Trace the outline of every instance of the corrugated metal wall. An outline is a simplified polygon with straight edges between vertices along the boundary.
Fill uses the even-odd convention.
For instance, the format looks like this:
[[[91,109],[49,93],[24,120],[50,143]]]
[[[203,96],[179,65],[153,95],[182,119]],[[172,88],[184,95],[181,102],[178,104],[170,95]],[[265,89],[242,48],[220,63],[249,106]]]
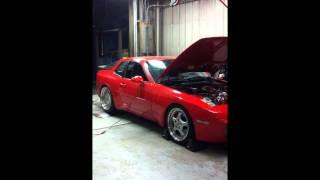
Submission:
[[[161,50],[161,55],[176,56],[193,43],[201,38],[207,37],[220,36],[227,36],[227,8],[218,0],[195,0],[190,2],[189,2],[172,7],[168,7],[163,9],[161,17],[162,21]],[[185,2],[184,0],[180,0],[181,3]]]

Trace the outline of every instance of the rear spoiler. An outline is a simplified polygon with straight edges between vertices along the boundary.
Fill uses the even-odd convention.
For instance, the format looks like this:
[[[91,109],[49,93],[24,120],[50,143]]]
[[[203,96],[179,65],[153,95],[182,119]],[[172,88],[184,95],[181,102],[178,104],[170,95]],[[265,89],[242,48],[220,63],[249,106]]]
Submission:
[[[97,67],[99,71],[100,70],[107,70],[112,68],[116,63],[117,62],[113,62],[107,65],[100,65]]]

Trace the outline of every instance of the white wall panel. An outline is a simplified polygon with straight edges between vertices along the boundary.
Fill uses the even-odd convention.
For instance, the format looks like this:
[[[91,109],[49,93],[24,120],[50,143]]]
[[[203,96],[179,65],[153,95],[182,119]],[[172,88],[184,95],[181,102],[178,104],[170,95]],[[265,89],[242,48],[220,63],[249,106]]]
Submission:
[[[172,8],[173,12],[172,11],[173,15],[173,30],[172,35],[173,33],[172,46],[169,48],[172,49],[172,53],[169,55],[173,55],[178,53],[179,51],[179,41],[178,43],[179,39],[179,6],[176,6]]]
[[[199,1],[194,1],[183,4],[177,6],[164,8],[161,19],[162,19],[162,35],[161,39],[162,51],[161,55],[170,55],[175,56],[181,53],[185,48],[189,46],[193,43],[201,38],[207,37],[220,36],[227,36],[227,8],[218,0],[197,0]],[[183,2],[183,0],[179,2]]]
[[[168,9],[164,9],[163,16],[163,24],[162,28],[163,26],[162,32],[163,30],[162,37],[160,37],[162,44],[162,51],[168,53],[169,50],[168,49],[170,41],[168,40],[170,40],[169,35],[170,37],[171,33],[169,33],[169,30],[171,26],[170,24],[172,23],[169,21],[169,16],[171,16],[170,11],[171,13],[171,9],[167,8]]]
[[[179,6],[179,32],[178,37],[179,35],[179,39],[178,44],[179,42],[179,48],[178,53],[183,50],[183,47],[184,49],[186,42],[185,44],[186,40],[185,41],[186,37],[186,12],[185,14],[186,8],[185,10],[186,6],[187,5],[183,4]]]
[[[200,4],[199,2],[201,1],[196,1],[191,3],[193,4],[192,8],[193,14],[192,13],[193,18],[192,16],[192,23],[191,21],[192,27],[192,43],[199,39],[200,33]]]
[[[188,3],[184,6],[186,6],[186,16],[185,14],[186,20],[186,28],[185,37],[186,43],[184,47],[186,47],[190,46],[193,40],[192,34],[192,30],[193,22],[192,24],[193,15],[193,11],[192,6],[193,8],[193,3]]]

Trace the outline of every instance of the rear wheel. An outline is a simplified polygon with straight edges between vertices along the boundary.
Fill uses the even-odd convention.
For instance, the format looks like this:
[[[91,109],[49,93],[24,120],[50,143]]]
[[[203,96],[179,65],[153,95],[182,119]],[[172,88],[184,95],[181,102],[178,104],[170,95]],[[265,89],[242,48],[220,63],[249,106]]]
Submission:
[[[115,113],[116,109],[115,110],[114,106],[111,93],[109,89],[110,88],[104,87],[101,89],[100,96],[100,100],[102,109],[106,112],[110,114],[111,114]]]

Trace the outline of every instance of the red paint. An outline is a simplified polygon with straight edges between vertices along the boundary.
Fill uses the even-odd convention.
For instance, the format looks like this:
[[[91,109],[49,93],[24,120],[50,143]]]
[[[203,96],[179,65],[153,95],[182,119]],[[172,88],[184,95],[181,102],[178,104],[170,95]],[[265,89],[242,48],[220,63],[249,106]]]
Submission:
[[[154,60],[175,59],[175,57],[161,56],[147,56],[145,57],[134,57],[121,59],[114,67],[108,70],[100,70],[97,74],[97,91],[99,95],[102,86],[108,86],[111,91],[116,109],[123,110],[136,114],[150,120],[158,123],[161,127],[165,127],[166,113],[169,106],[173,104],[178,104],[184,107],[190,116],[195,130],[195,138],[200,141],[211,142],[227,142],[226,133],[226,129],[228,122],[228,110],[227,112],[228,105],[218,105],[212,107],[201,101],[200,97],[182,92],[155,82],[145,67],[145,62],[149,60]],[[173,70],[176,72],[186,70],[185,68],[190,65],[198,67],[196,66],[206,63],[212,64],[226,62],[226,52],[224,53],[225,57],[220,56],[215,56],[215,50],[210,43],[223,42],[225,47],[227,45],[226,38],[218,37],[220,38],[208,38],[198,41],[179,56],[176,59],[161,76],[168,74]],[[130,79],[120,77],[114,73],[114,71],[120,63],[125,61],[134,61],[141,64],[148,80],[143,82],[141,77],[134,77]],[[208,48],[201,49],[202,44],[210,47]],[[206,120],[207,124],[202,123]],[[217,59],[214,57],[220,57]]]

